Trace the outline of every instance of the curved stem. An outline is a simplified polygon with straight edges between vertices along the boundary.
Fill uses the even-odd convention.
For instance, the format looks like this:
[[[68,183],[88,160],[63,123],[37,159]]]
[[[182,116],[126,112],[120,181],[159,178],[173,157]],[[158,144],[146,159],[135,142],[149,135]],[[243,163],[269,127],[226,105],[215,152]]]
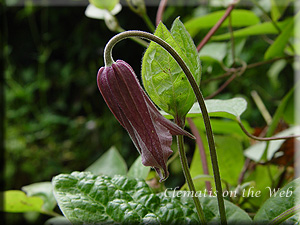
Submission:
[[[199,219],[201,224],[206,224],[206,223],[203,210],[202,209],[199,199],[195,194],[196,194],[196,190],[194,184],[189,170],[188,163],[184,148],[184,143],[183,136],[181,135],[177,135],[177,140],[178,150],[182,167],[185,178],[188,185],[189,189],[192,193],[193,200],[198,214]],[[181,127],[183,128],[184,126],[184,122],[181,121],[183,120],[177,119],[175,117],[175,123]]]
[[[260,141],[267,141],[280,140],[285,139],[296,138],[300,137],[300,135],[283,136],[277,137],[271,137],[263,138],[255,136],[248,132],[242,123],[241,119],[238,116],[236,119],[239,125],[245,134],[249,137],[255,140]]]
[[[184,72],[194,92],[200,107],[205,126],[210,152],[214,176],[216,189],[221,222],[221,224],[227,224],[225,210],[224,200],[222,196],[222,191],[221,182],[218,163],[217,156],[213,134],[211,126],[210,120],[203,96],[192,74],[189,69],[185,63],[175,50],[166,42],[160,38],[153,35],[149,33],[140,31],[126,31],[115,36],[108,42],[104,50],[104,57],[105,65],[108,66],[112,65],[114,61],[112,57],[112,50],[115,44],[120,41],[126,38],[136,36],[134,37],[139,37],[153,41],[160,45],[162,47],[173,57]]]

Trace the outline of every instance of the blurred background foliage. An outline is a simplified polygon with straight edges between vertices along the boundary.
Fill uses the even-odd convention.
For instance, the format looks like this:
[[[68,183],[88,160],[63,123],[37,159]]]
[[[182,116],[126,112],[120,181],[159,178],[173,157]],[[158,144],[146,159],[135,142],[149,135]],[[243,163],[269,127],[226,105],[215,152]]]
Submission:
[[[104,22],[88,18],[84,14],[86,7],[41,7],[28,4],[23,7],[3,7],[1,18],[3,27],[0,35],[3,43],[6,111],[5,128],[5,189],[19,189],[23,186],[36,182],[49,181],[54,175],[84,170],[114,144],[130,166],[136,158],[138,154],[125,130],[118,123],[109,110],[99,92],[96,83],[96,75],[98,70],[103,64],[103,50],[106,42],[115,34],[108,30]],[[243,115],[243,119],[247,120],[252,127],[261,127],[265,125],[263,118],[250,96],[251,91],[256,89],[272,116],[281,99],[294,84],[293,68],[290,64],[276,65],[281,68],[276,76],[262,76],[272,69],[273,64],[266,65],[247,70],[242,76],[235,79],[217,98],[225,99],[240,96],[244,97],[248,103],[247,111]],[[249,64],[263,60],[264,53],[269,45],[262,37],[254,36],[243,40],[236,40],[240,45],[241,50],[238,56]],[[128,61],[139,76],[141,68],[141,59],[145,48],[127,39],[119,44],[114,51],[114,58]],[[193,17],[224,8],[220,7],[179,7],[171,6],[166,8],[164,15],[164,22],[169,29],[174,19],[179,16],[183,22]],[[149,31],[141,18],[131,12],[126,6],[117,16],[121,26],[127,30],[136,29]],[[209,64],[203,64],[203,80],[225,73],[217,62]],[[176,186],[183,183],[179,162],[171,165],[170,170],[172,178],[167,181],[166,185]],[[222,81],[201,84],[205,97],[217,90]],[[189,140],[187,152],[190,162],[196,145]],[[154,23],[157,7],[148,7],[147,12]],[[209,29],[203,29],[194,39],[196,46]],[[18,221],[19,217],[14,214],[9,216],[11,220]],[[293,6],[286,11],[286,16],[293,14]],[[222,28],[218,32],[223,33],[227,28]],[[21,222],[26,225],[26,220]]]

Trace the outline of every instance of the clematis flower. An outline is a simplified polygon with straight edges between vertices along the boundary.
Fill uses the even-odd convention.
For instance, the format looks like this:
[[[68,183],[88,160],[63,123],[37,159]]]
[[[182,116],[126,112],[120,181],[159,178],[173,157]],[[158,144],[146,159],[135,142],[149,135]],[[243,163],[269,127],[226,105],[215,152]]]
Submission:
[[[181,128],[161,115],[159,111],[146,94],[142,88],[131,66],[122,60],[118,60],[110,66],[103,67],[99,69],[97,77],[97,83],[100,91],[104,99],[111,111],[122,126],[126,129],[142,158],[142,164],[146,166],[150,166],[154,168],[160,177],[160,181],[167,179],[169,173],[167,169],[167,160],[172,153],[171,147],[172,141],[172,135],[185,135],[194,138],[191,134]]]

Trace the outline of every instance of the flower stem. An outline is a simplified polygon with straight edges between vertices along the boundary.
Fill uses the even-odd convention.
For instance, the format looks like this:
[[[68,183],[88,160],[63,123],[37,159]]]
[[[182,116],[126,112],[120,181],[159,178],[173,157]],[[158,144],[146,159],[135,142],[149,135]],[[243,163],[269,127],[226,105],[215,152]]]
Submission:
[[[184,148],[184,143],[183,136],[181,135],[177,135],[177,142],[178,148],[181,164],[185,178],[186,182],[188,185],[190,191],[191,191],[193,199],[196,209],[201,224],[206,224],[206,223],[203,210],[200,203],[199,199],[196,195],[195,197],[196,191],[190,172],[188,165],[188,163]],[[183,128],[184,126],[184,122],[183,124],[182,120],[175,119],[176,124]]]
[[[104,60],[106,66],[110,66],[114,61],[112,57],[112,50],[115,44],[122,40],[126,38],[133,37],[140,37],[155,42],[165,49],[176,61],[181,68],[184,72],[194,92],[200,107],[206,130],[207,137],[210,151],[211,159],[213,170],[218,202],[221,224],[227,224],[225,210],[224,200],[222,196],[222,189],[216,150],[210,120],[203,96],[199,87],[192,74],[186,64],[183,60],[173,48],[166,42],[160,38],[149,33],[141,31],[126,31],[115,36],[108,42],[104,50]]]

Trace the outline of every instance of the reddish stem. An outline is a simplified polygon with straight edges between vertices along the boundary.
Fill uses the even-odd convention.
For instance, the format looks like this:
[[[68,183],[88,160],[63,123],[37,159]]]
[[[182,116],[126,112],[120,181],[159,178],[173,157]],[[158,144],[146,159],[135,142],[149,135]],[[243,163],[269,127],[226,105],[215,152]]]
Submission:
[[[205,44],[207,43],[214,33],[215,33],[225,20],[230,14],[233,9],[234,9],[235,5],[236,4],[232,4],[227,7],[229,8],[227,8],[225,13],[221,18],[211,29],[203,39],[197,47],[198,52],[202,49]]]
[[[169,0],[161,0],[159,6],[156,17],[156,25],[157,27],[160,22],[161,21],[162,21],[163,14],[168,1]]]
[[[196,143],[198,146],[200,154],[202,164],[203,172],[204,174],[209,175],[208,165],[206,156],[205,151],[201,137],[197,128],[192,119],[193,118],[187,118],[187,120],[189,124],[191,130],[193,134],[196,138]],[[205,181],[206,188],[208,192],[211,190],[211,184],[209,181]]]

